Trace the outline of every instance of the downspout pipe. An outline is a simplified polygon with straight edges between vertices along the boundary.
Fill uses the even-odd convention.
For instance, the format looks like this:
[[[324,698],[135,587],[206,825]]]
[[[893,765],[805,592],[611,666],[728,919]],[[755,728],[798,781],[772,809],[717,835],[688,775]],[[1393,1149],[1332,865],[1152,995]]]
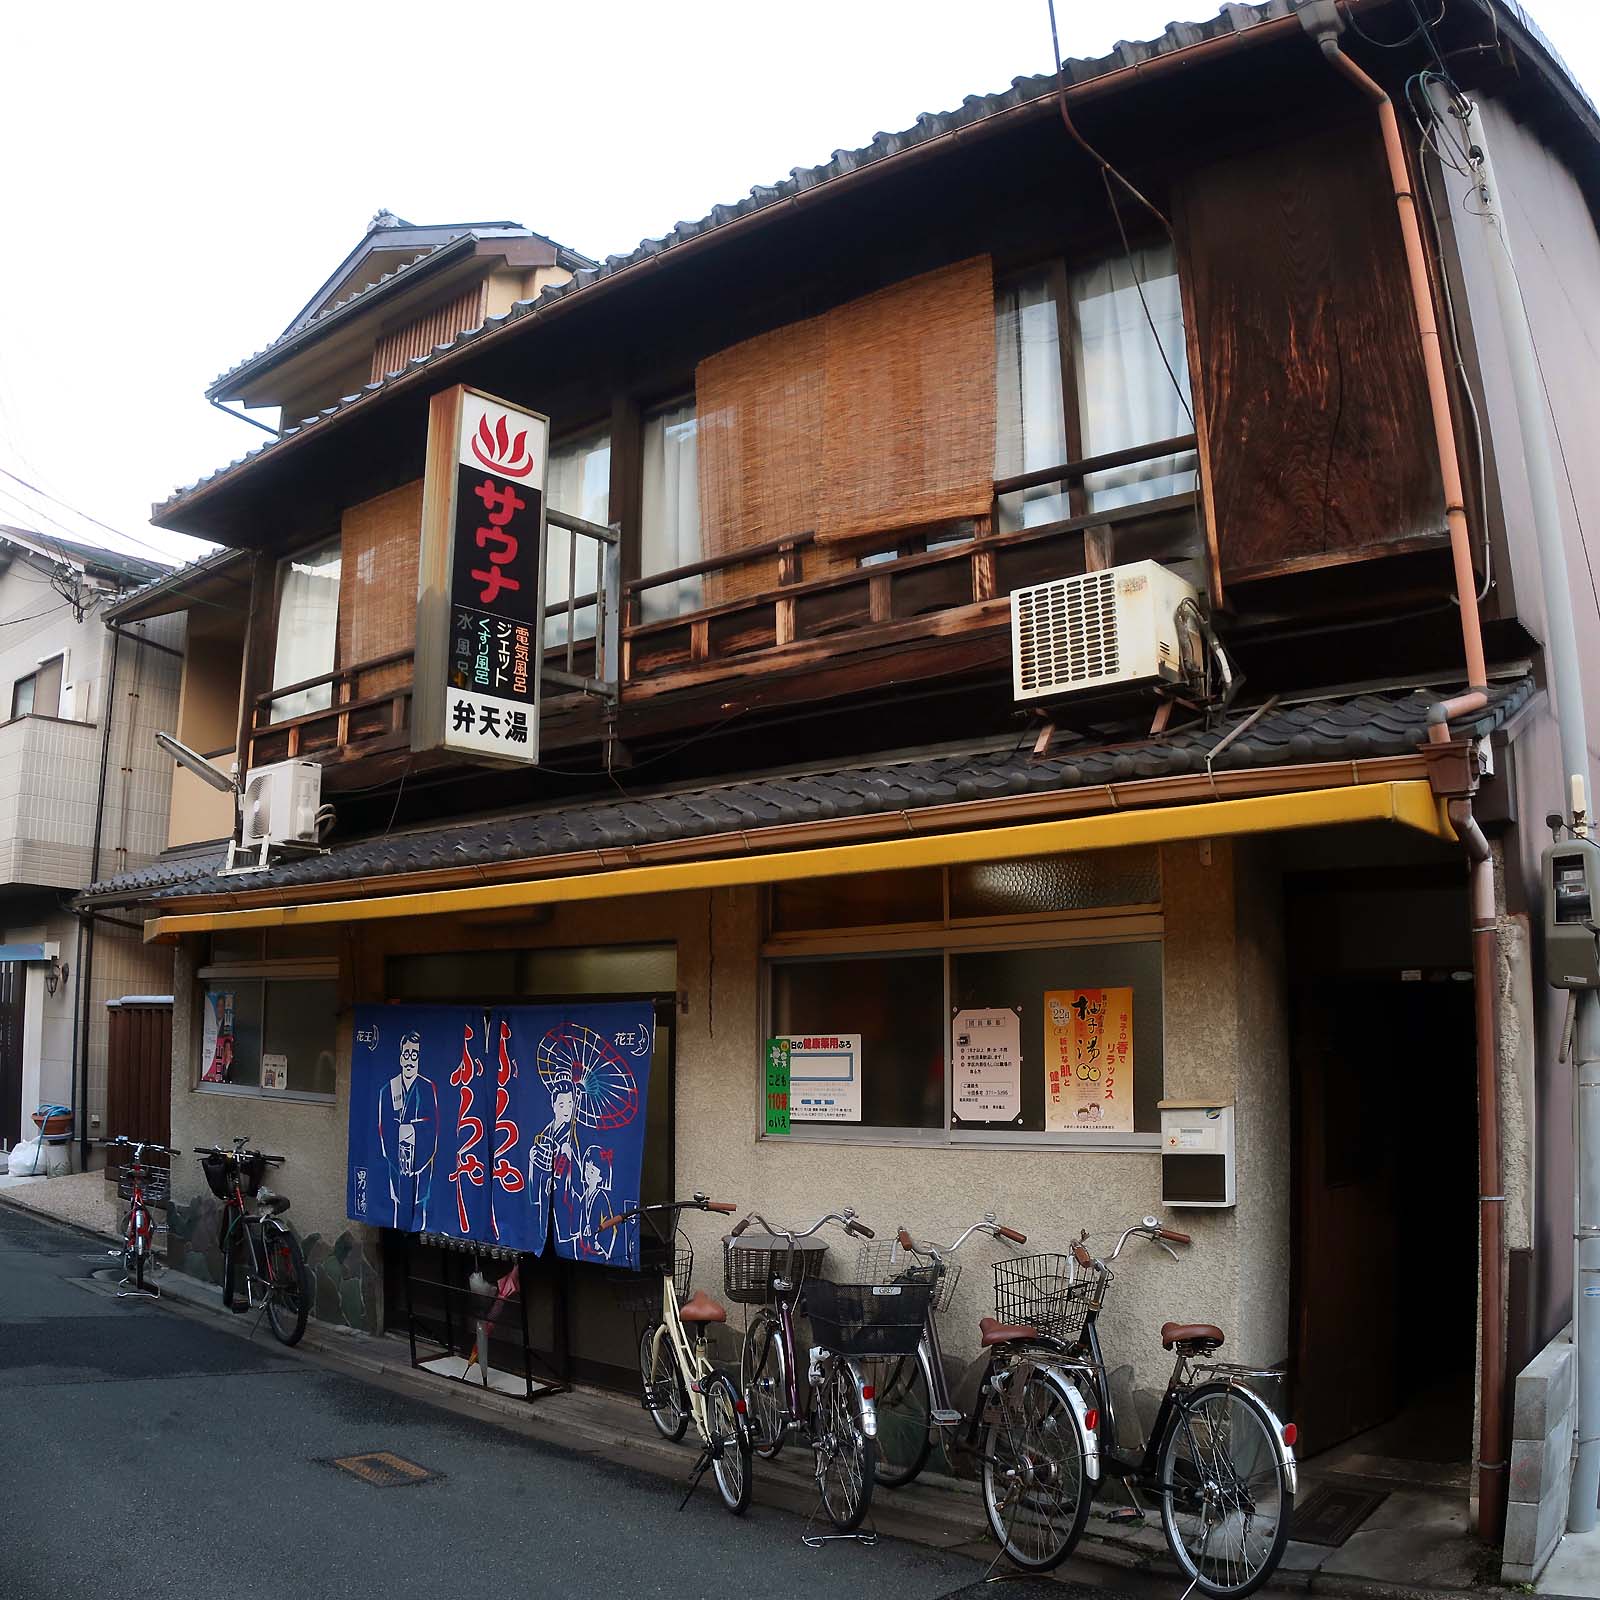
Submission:
[[[1345,23],[1331,0],[1314,0],[1297,14],[1333,69],[1349,80],[1376,109],[1402,235],[1430,402],[1448,526],[1469,688],[1483,691],[1488,683],[1476,595],[1477,583],[1466,516],[1464,487],[1450,406],[1448,382],[1427,263],[1402,137],[1391,99],[1381,86],[1341,51],[1338,37]]]
[[[1451,802],[1450,817],[1468,855],[1475,1001],[1475,1044],[1479,1113],[1480,1263],[1479,1534],[1487,1543],[1499,1542],[1508,1477],[1503,1425],[1506,1354],[1504,1329],[1503,1206],[1495,1003],[1499,957],[1492,856],[1467,801]],[[1447,520],[1469,693],[1438,705],[1430,715],[1429,741],[1447,742],[1450,718],[1486,705],[1487,673],[1463,484],[1438,321],[1404,144],[1391,99],[1378,83],[1343,53],[1338,40],[1345,24],[1333,0],[1311,0],[1296,15],[1333,70],[1349,81],[1376,110],[1401,232],[1428,391]]]
[[[87,1070],[88,1066],[94,937],[94,921],[80,918],[82,935],[78,969],[81,1003],[74,1023],[80,1047],[75,1065],[78,1084],[77,1100],[80,1170],[88,1170],[89,1144]],[[102,734],[90,876],[91,885],[98,881],[100,867],[112,721],[114,712],[121,633],[111,626],[112,649],[105,693],[101,711]]]

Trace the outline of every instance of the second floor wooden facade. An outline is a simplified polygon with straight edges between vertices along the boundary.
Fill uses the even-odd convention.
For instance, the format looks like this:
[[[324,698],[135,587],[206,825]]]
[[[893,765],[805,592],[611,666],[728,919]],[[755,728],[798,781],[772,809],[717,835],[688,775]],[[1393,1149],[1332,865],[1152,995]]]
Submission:
[[[428,360],[171,503],[158,520],[252,551],[252,593],[240,731],[244,766],[304,755],[324,762],[329,787],[359,790],[410,768],[410,706],[427,396],[462,381],[552,417],[549,506],[622,531],[624,608],[619,698],[612,709],[578,694],[547,701],[543,739],[555,762],[606,740],[639,754],[744,719],[751,728],[784,716],[931,702],[924,727],[956,705],[990,731],[1009,724],[1009,593],[1034,582],[1153,556],[1207,593],[1215,626],[1257,670],[1352,678],[1317,645],[1319,627],[1371,627],[1366,669],[1404,673],[1449,657],[1454,633],[1445,510],[1406,263],[1375,121],[1295,27],[1213,68],[1109,87],[1078,114],[1171,229],[1098,171],[1066,134],[1046,86],[804,190],[589,274]],[[595,546],[550,529],[546,659],[581,674],[593,665]],[[1485,617],[1502,652],[1523,642],[1491,594]],[[1469,517],[1480,545],[1505,535],[1470,489]]]

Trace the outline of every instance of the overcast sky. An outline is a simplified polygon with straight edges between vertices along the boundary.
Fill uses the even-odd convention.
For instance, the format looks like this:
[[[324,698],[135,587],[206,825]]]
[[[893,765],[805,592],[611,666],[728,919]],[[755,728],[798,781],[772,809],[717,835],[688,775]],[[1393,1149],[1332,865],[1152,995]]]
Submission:
[[[148,527],[149,504],[245,452],[266,435],[210,409],[201,392],[215,376],[273,339],[385,207],[415,222],[511,218],[596,257],[621,250],[832,153],[1052,66],[1046,0],[687,0],[676,6],[609,0],[596,4],[310,4],[117,6],[88,4],[18,8],[4,25],[7,88],[0,98],[0,179],[6,240],[0,255],[0,520],[93,538],[105,535],[65,506],[124,531],[123,549],[190,557],[203,547]],[[1212,16],[1216,0],[1057,0],[1064,54],[1100,55],[1119,38],[1151,38],[1174,16]],[[1592,0],[1527,0],[1527,7],[1586,85],[1600,85],[1600,7]]]

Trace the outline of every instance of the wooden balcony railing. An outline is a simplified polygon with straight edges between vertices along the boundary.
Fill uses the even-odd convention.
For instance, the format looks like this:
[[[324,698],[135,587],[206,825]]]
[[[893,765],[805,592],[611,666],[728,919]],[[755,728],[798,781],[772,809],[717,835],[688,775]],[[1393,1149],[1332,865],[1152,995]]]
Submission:
[[[952,530],[926,532],[920,543],[937,545],[808,578],[805,567],[818,545],[809,531],[637,578],[622,586],[620,641],[622,708],[673,692],[729,676],[793,669],[873,649],[960,639],[970,659],[975,635],[985,635],[987,658],[1005,656],[1006,596],[1017,587],[1144,556],[1199,555],[1195,490],[1108,509],[1088,510],[1084,481],[1097,473],[1182,455],[1195,449],[1194,435],[1185,435],[996,481],[991,515],[967,536]],[[334,762],[409,749],[412,652],[409,648],[259,693],[251,706],[248,766],[300,756]],[[776,583],[755,592],[646,620],[644,599],[654,591],[698,579],[715,579],[764,565],[775,569]],[[576,707],[598,666],[592,637],[575,637],[545,648],[547,711],[565,701]],[[1002,497],[1060,483],[1071,515],[1043,524],[996,533]],[[592,592],[556,602],[548,615],[574,634],[587,608],[605,628],[604,597]],[[273,707],[300,692],[330,685],[329,706],[275,719]],[[1120,555],[1124,540],[1137,550]],[[569,563],[568,590],[577,572]]]

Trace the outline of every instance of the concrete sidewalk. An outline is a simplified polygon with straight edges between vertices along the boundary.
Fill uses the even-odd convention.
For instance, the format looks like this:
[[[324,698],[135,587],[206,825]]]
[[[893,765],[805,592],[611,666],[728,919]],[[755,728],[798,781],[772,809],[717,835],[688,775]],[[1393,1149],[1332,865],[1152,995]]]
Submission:
[[[0,1199],[19,1207],[108,1237],[116,1237],[122,1222],[124,1206],[117,1198],[115,1187],[105,1181],[103,1171],[94,1170],[52,1177],[0,1174]]]
[[[637,1400],[585,1386],[533,1402],[412,1368],[408,1341],[395,1335],[370,1335],[312,1320],[299,1349],[386,1387],[476,1416],[491,1416],[538,1440],[682,1480],[690,1469],[692,1453],[659,1437]],[[1315,1592],[1348,1596],[1510,1594],[1479,1575],[1498,1572],[1498,1557],[1471,1539],[1464,1500],[1395,1482],[1388,1499],[1340,1548],[1291,1541],[1271,1590]],[[976,1484],[928,1473],[906,1488],[875,1493],[871,1518],[882,1533],[988,1561],[995,1555]],[[1179,1582],[1156,1516],[1144,1527],[1112,1523],[1097,1509],[1076,1552],[1058,1572],[1064,1580],[1105,1584],[1107,1567],[1154,1582]],[[114,1240],[121,1212],[77,1180],[88,1177],[113,1194],[96,1173],[0,1187],[0,1204],[16,1205]],[[276,1343],[259,1318],[225,1313],[219,1288],[164,1269],[154,1277],[171,1309],[219,1321],[240,1337]],[[816,1507],[816,1490],[800,1450],[787,1450],[775,1461],[757,1463],[757,1500],[806,1515]],[[1315,1465],[1301,1470],[1301,1501],[1320,1479]],[[1600,1596],[1600,1588],[1555,1591]]]

